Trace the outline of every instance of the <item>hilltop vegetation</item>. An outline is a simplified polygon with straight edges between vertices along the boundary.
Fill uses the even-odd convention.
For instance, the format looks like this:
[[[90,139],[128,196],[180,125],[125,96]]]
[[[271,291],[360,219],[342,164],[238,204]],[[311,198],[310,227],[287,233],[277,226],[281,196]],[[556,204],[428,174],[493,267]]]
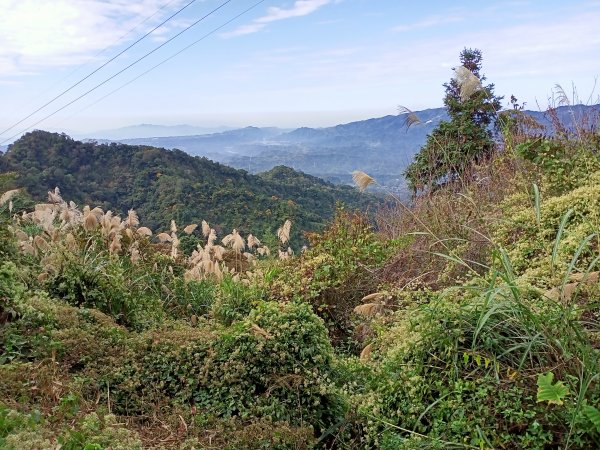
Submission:
[[[474,160],[459,159],[461,169],[423,184],[409,206],[397,200],[378,210],[375,225],[363,214],[340,206],[324,230],[307,235],[310,245],[302,251],[289,240],[296,225],[289,221],[272,223],[273,240],[240,228],[227,233],[190,215],[180,218],[208,182],[224,182],[214,200],[216,217],[238,186],[277,186],[284,197],[324,187],[316,180],[283,167],[256,177],[175,152],[139,147],[78,144],[64,136],[34,133],[0,160],[23,180],[65,180],[65,189],[48,191],[46,203],[34,204],[23,190],[11,190],[0,196],[0,447],[11,450],[222,449],[589,449],[600,447],[600,138],[595,114],[573,127],[562,124],[555,108],[548,111],[557,132],[544,136],[517,108],[499,114],[501,139]],[[119,216],[94,205],[79,207],[67,197],[92,198],[93,189],[115,196],[100,199],[150,200],[164,208],[162,216],[125,211]],[[458,141],[428,143],[435,159],[456,156]],[[177,190],[177,217],[160,198]],[[361,190],[377,180],[359,171],[353,175]],[[39,156],[34,145],[36,137],[54,142]],[[109,182],[95,172],[108,164],[115,173]],[[204,166],[215,167],[209,180],[198,180]],[[150,230],[142,219],[154,218],[161,228]],[[319,200],[304,200],[306,207],[320,208]],[[77,168],[84,162],[92,167],[77,175]],[[28,186],[29,193],[39,196],[43,189]],[[10,174],[3,177],[5,185],[15,182]],[[75,176],[91,185],[78,187]]]
[[[131,208],[135,208],[143,222],[152,229],[167,229],[172,218],[183,224],[208,220],[218,231],[236,228],[245,233],[251,231],[265,237],[274,236],[276,228],[287,219],[295,221],[294,241],[299,242],[303,231],[317,231],[333,216],[336,202],[341,201],[349,206],[364,209],[377,202],[374,198],[359,194],[349,186],[337,186],[283,167],[276,167],[266,173],[254,175],[175,150],[171,151],[147,146],[83,143],[62,135],[40,131],[27,134],[13,144],[5,155],[0,155],[0,172],[15,172],[17,177],[11,188],[25,188],[34,200],[39,201],[44,199],[48,190],[58,186],[65,197],[78,204],[91,204],[123,215]]]

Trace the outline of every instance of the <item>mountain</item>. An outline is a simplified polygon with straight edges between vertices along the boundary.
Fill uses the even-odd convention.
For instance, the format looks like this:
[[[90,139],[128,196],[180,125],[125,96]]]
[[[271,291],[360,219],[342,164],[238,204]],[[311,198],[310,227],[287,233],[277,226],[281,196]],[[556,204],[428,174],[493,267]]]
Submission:
[[[436,108],[415,112],[421,123],[406,128],[406,115],[388,116],[353,122],[325,128],[300,128],[287,132],[274,128],[256,128],[252,127],[199,136],[176,136],[122,140],[120,142],[138,145],[152,145],[168,148],[177,148],[194,155],[206,156],[216,161],[255,173],[268,170],[277,165],[284,165],[339,184],[351,184],[351,173],[355,170],[363,170],[377,179],[378,183],[402,195],[405,191],[404,170],[426,140],[427,136],[440,122],[448,117],[445,108]],[[580,123],[590,112],[599,110],[599,106],[576,105],[558,107],[555,112],[564,124]],[[546,134],[554,134],[550,118],[546,112],[524,111],[543,126]]]
[[[185,124],[168,126],[151,124],[141,124],[115,129],[103,130],[76,136],[88,139],[93,138],[101,140],[110,140],[129,139],[147,137],[187,136],[188,135],[199,135],[222,132],[234,128],[225,126],[215,127],[199,127]]]
[[[205,219],[218,231],[236,228],[245,233],[251,232],[259,236],[273,235],[279,226],[288,218],[294,222],[294,236],[299,240],[302,231],[318,230],[333,214],[337,200],[363,210],[379,202],[374,197],[359,193],[354,187],[338,186],[288,168],[276,167],[268,172],[256,175],[213,162],[205,158],[191,156],[180,150],[168,150],[152,147],[121,144],[100,144],[76,141],[65,135],[40,131],[27,134],[10,146],[6,154],[0,156],[0,172],[13,172],[17,174],[16,187],[24,187],[35,200],[43,200],[48,190],[59,186],[64,198],[82,205],[86,204],[98,206],[123,214],[130,208],[135,208],[143,224],[154,229],[167,229],[172,218],[180,224],[196,223]]]
[[[404,116],[387,116],[325,128],[301,128],[288,132],[275,128],[257,128],[253,127],[199,136],[176,136],[122,140],[118,142],[136,145],[152,145],[171,149],[176,148],[194,155],[205,156],[222,163],[257,174],[281,164],[339,184],[350,184],[352,170],[363,170],[375,177],[381,184],[402,189],[404,185],[403,171],[430,131],[446,116],[445,110],[439,108],[421,111],[423,126],[406,129]]]
[[[210,157],[229,154],[236,155],[247,155],[257,153],[252,149],[257,146],[262,150],[260,146],[268,143],[270,139],[280,135],[286,131],[278,128],[261,128],[249,126],[250,127],[203,135],[181,136],[156,137],[121,140],[119,142],[134,145],[151,145],[171,149],[176,148],[196,156],[205,156]],[[216,160],[222,160],[225,159],[221,157]]]

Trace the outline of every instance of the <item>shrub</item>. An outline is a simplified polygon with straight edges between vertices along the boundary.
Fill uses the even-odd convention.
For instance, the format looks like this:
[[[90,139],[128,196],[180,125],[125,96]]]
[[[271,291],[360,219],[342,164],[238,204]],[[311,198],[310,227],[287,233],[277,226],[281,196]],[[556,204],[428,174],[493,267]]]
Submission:
[[[93,247],[88,247],[81,253],[74,253],[66,249],[57,249],[53,255],[54,259],[50,272],[51,274],[45,282],[48,291],[52,296],[78,307],[95,308],[114,318],[118,323],[138,330],[150,327],[159,321],[163,313],[160,298],[145,285],[140,286],[140,280],[145,280],[144,268],[135,269],[125,259],[110,255],[105,251],[98,251]]]
[[[503,204],[507,219],[496,228],[494,238],[497,243],[507,248],[513,268],[517,275],[523,275],[526,280],[540,287],[550,287],[559,285],[580,245],[589,235],[600,232],[600,171],[589,174],[582,186],[560,195],[541,198],[539,210],[539,224],[535,209],[530,199],[521,194],[510,197]],[[588,265],[597,253],[596,239],[583,248],[575,269],[580,272],[588,269]],[[561,222],[566,217],[566,222],[555,254],[554,248]]]
[[[399,246],[401,241],[384,241],[373,230],[364,216],[339,209],[331,224],[320,234],[310,235],[311,247],[296,259],[282,262],[269,284],[270,295],[283,300],[299,299],[310,303],[318,314],[325,320],[334,343],[339,346],[351,334],[353,310],[364,296],[373,292],[377,287],[377,278],[374,273]]]
[[[150,404],[159,403],[166,398],[172,398],[181,403],[190,404],[219,417],[269,417],[273,420],[288,421],[292,424],[310,424],[316,427],[328,426],[337,412],[336,401],[331,392],[329,377],[332,360],[332,349],[323,323],[306,304],[292,303],[259,302],[246,318],[227,327],[211,329],[195,329],[179,325],[169,330],[162,330],[142,335],[136,357],[115,370],[111,377],[111,398],[119,411],[135,412],[147,409]]]
[[[353,392],[353,403],[359,412],[358,428],[363,430],[363,441],[379,448],[416,448],[425,443],[432,448],[443,448],[454,445],[543,449],[549,447],[564,447],[569,440],[581,448],[592,446],[595,438],[591,427],[581,419],[581,404],[597,402],[600,386],[592,380],[597,372],[598,359],[577,317],[572,314],[569,307],[543,299],[535,289],[518,284],[506,272],[498,271],[490,279],[489,284],[471,285],[464,290],[447,290],[429,303],[412,307],[394,314],[392,324],[380,329],[380,337],[375,341],[370,372],[364,370],[366,389]],[[563,406],[553,408],[536,401],[536,379],[538,374],[546,372],[548,367],[562,367],[558,376],[574,392],[578,392],[580,396],[567,397]]]

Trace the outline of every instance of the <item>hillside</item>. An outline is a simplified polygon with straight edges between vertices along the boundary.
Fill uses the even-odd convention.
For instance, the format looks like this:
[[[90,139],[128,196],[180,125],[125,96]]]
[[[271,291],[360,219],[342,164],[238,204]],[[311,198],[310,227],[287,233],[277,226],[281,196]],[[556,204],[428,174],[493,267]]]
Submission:
[[[0,156],[0,171],[18,173],[16,187],[24,187],[35,200],[43,200],[48,190],[59,186],[63,195],[81,205],[92,204],[124,214],[131,208],[135,208],[143,222],[152,228],[167,228],[172,217],[179,223],[191,223],[206,220],[219,231],[235,228],[245,232],[251,228],[254,233],[270,236],[288,218],[295,222],[294,235],[297,239],[303,231],[319,229],[333,214],[336,201],[341,201],[349,206],[364,209],[374,202],[373,198],[360,194],[354,188],[337,186],[287,168],[276,168],[264,174],[254,175],[213,162],[205,158],[193,157],[179,150],[170,151],[153,147],[110,144],[83,143],[62,135],[36,131],[26,135],[14,143],[5,155]]]
[[[343,184],[351,184],[350,172],[358,169],[366,171],[376,177],[380,183],[402,194],[405,184],[403,172],[421,146],[425,143],[427,136],[441,121],[448,119],[445,108],[435,108],[415,112],[421,122],[407,129],[405,122],[406,117],[402,115],[380,117],[323,128],[299,128],[290,132],[283,132],[275,128],[248,128],[198,136],[179,136],[139,138],[120,142],[138,145],[151,145],[167,148],[177,148],[193,155],[206,156],[214,160],[255,173],[268,170],[277,165],[284,165],[333,182]],[[578,122],[592,110],[598,110],[600,106],[567,106],[555,108],[558,120],[567,127]],[[524,111],[544,128],[539,133],[551,135],[556,132],[547,113],[536,111]]]
[[[298,192],[308,197],[296,208],[325,209],[339,189],[283,166],[257,177],[182,153],[146,147],[82,144],[63,136],[36,131],[19,141],[0,162],[19,170],[20,178],[37,197],[50,181],[64,181],[63,197],[53,195],[51,204],[30,205],[23,216],[9,209],[23,199],[21,192],[0,193],[0,449],[139,450],[323,449],[340,450],[494,449],[527,450],[600,448],[600,256],[600,137],[593,126],[543,139],[515,127],[499,152],[467,169],[472,176],[441,186],[407,205],[393,205],[377,214],[378,231],[362,214],[339,210],[321,233],[311,234],[307,250],[288,254],[285,232],[269,244],[271,255],[247,233],[264,223],[246,196],[282,215]],[[189,232],[179,227],[158,239],[132,214],[123,221],[107,212],[75,208],[67,195],[156,206],[146,217],[189,213],[213,203],[219,215],[236,217],[241,204],[254,221],[243,233],[191,230],[198,245],[191,254],[181,251]],[[275,191],[281,200],[264,198]]]

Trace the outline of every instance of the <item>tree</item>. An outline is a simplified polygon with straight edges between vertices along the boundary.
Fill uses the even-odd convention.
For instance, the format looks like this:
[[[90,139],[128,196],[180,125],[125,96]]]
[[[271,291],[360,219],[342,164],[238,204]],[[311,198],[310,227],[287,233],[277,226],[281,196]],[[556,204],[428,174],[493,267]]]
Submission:
[[[431,189],[458,178],[470,163],[489,156],[493,151],[494,145],[491,127],[501,106],[501,97],[494,96],[494,84],[482,85],[486,77],[480,74],[482,58],[481,50],[465,48],[460,54],[461,66],[455,69],[455,75],[449,82],[444,84],[446,94],[444,100],[450,119],[449,121],[442,121],[434,131],[428,136],[426,144],[421,148],[414,161],[406,170],[405,175],[413,191]]]

